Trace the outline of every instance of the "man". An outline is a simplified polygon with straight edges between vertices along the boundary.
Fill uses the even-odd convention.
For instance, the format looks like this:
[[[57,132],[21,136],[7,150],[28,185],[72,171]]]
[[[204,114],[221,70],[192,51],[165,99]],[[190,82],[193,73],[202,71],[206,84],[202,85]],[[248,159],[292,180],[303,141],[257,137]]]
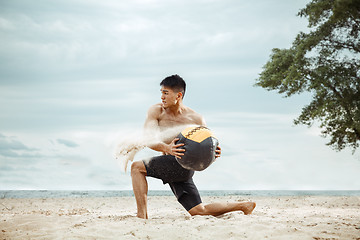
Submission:
[[[163,153],[163,155],[151,158],[149,161],[138,161],[133,163],[131,167],[131,172],[133,189],[137,205],[137,217],[142,218],[148,218],[147,211],[147,195],[148,187],[146,177],[148,176],[161,179],[164,183],[168,183],[171,189],[178,200],[191,215],[211,215],[216,216],[233,211],[243,211],[246,215],[251,214],[256,205],[252,202],[215,203],[204,205],[201,200],[199,193],[192,179],[194,171],[189,170],[182,168],[176,160],[176,157],[181,158],[184,154],[185,149],[178,148],[184,144],[177,144],[177,135],[182,129],[181,127],[187,125],[206,125],[204,118],[193,110],[182,103],[186,88],[186,83],[179,75],[173,75],[166,78],[160,83],[161,89],[161,97],[162,103],[154,105],[149,108],[147,117],[144,125],[145,131],[149,133],[164,132],[170,128],[179,127],[180,131],[177,131],[175,135],[171,136],[167,139],[148,145],[152,149]],[[216,151],[216,158],[220,157],[221,149],[219,146]]]

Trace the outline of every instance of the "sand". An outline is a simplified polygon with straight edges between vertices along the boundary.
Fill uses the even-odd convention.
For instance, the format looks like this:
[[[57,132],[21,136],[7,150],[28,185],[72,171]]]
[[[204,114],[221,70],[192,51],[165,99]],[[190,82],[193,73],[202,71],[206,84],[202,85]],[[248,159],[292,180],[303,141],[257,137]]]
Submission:
[[[249,200],[257,202],[257,207],[251,216],[238,212],[225,214],[219,217],[205,216],[197,216],[191,217],[172,196],[158,197],[149,197],[149,220],[135,218],[136,207],[134,197],[108,198],[75,198],[53,199],[0,199],[0,239],[303,239],[360,239],[360,197],[335,197],[313,196],[289,197],[250,197],[233,196],[221,197],[203,197],[203,202],[228,201],[240,201]]]

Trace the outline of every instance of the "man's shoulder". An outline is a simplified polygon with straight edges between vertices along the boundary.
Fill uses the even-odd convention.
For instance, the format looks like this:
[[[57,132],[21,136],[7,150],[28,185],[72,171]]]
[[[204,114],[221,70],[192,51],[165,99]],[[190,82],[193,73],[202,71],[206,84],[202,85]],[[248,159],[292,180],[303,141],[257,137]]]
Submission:
[[[155,104],[149,107],[148,112],[148,114],[154,116],[158,116],[163,112],[163,108],[161,103],[156,103],[158,104]]]
[[[188,110],[187,110],[190,117],[193,119],[194,123],[198,124],[199,125],[204,125],[205,123],[204,119],[202,115],[198,113],[194,110],[188,107]]]
[[[201,115],[191,108],[190,107],[186,107],[186,110],[188,114],[195,116],[201,116]]]
[[[149,107],[149,110],[162,110],[162,104],[161,103],[157,103]]]

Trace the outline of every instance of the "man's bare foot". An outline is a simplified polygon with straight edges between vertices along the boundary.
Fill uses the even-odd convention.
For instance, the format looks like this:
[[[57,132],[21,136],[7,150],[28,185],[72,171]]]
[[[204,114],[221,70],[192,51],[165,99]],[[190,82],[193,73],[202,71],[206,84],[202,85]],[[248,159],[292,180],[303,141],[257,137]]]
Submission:
[[[256,206],[256,203],[254,202],[245,202],[242,210],[243,211],[245,215],[250,215],[253,211]]]

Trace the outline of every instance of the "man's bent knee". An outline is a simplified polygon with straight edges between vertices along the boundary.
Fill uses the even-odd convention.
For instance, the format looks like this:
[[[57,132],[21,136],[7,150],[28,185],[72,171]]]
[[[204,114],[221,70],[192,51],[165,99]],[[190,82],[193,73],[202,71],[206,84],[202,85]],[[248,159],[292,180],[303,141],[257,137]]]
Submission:
[[[135,161],[137,162],[133,162],[131,166],[131,175],[138,173],[141,173],[146,175],[146,169],[144,163],[141,161]]]
[[[199,204],[196,206],[192,208],[188,211],[191,216],[199,215],[203,215],[207,213],[205,213],[206,211],[206,210],[203,204],[199,203],[201,204]]]

